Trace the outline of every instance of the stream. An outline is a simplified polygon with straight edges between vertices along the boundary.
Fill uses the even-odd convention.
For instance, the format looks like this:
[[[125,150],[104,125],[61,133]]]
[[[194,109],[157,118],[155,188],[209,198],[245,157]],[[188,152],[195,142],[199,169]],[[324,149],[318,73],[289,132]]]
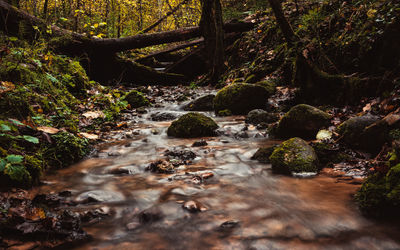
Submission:
[[[115,140],[98,145],[95,153],[84,161],[46,177],[44,185],[38,188],[37,193],[56,193],[67,190],[72,193],[72,197],[79,205],[73,208],[73,212],[93,211],[104,215],[85,224],[84,228],[94,239],[75,249],[400,249],[400,232],[398,227],[366,219],[359,212],[352,197],[360,185],[344,181],[323,172],[313,178],[296,178],[273,174],[269,164],[262,164],[250,159],[259,147],[277,143],[266,136],[265,132],[250,126],[245,130],[244,116],[215,117],[212,112],[202,112],[218,122],[222,136],[204,139],[208,145],[193,147],[192,144],[202,138],[186,139],[168,138],[165,132],[171,121],[152,121],[152,114],[166,112],[176,115],[187,113],[173,100],[162,101],[166,96],[158,96],[155,101],[161,105],[147,109],[148,113],[134,116],[135,121],[126,131],[114,131],[107,135]],[[164,158],[167,150],[171,152],[184,152],[184,164],[176,168],[174,173],[156,173],[145,170],[150,163]],[[210,89],[201,89],[195,93],[211,93]],[[191,160],[189,151],[197,155]]]

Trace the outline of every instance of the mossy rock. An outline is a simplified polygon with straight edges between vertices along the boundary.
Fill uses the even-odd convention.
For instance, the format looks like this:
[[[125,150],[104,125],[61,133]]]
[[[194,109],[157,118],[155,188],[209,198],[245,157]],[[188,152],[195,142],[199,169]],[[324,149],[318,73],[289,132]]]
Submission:
[[[51,166],[58,167],[63,168],[61,167],[66,167],[75,163],[82,159],[90,150],[89,143],[87,139],[80,138],[70,133],[66,132],[61,132],[51,136],[51,138],[55,143],[49,147],[44,154],[46,159]]]
[[[351,157],[343,152],[342,152],[333,145],[328,143],[320,142],[315,142],[317,143],[312,143],[311,145],[316,153],[319,161],[320,165],[325,166],[331,163],[336,164],[334,163],[339,163],[349,159]]]
[[[276,84],[274,82],[270,81],[262,81],[254,83],[254,85],[260,86],[266,89],[269,94],[270,95],[271,95],[275,94],[276,90]]]
[[[250,111],[247,116],[245,122],[250,124],[257,125],[261,123],[272,123],[277,121],[278,119],[279,121],[279,115],[267,112],[267,111],[260,109],[256,109],[251,111]]]
[[[257,150],[255,154],[251,157],[252,160],[256,160],[260,162],[261,163],[267,163],[265,164],[271,163],[269,158],[272,154],[275,149],[276,149],[278,145],[274,145],[272,146],[262,147]]]
[[[307,144],[307,142],[300,138],[296,137],[283,142],[280,146],[275,149],[269,158],[272,165],[272,170],[275,172],[289,175],[293,173],[312,172],[318,172],[318,159],[316,154],[313,148]]]
[[[225,116],[231,116],[232,114],[231,110],[227,109],[222,110],[218,111],[217,115],[222,117]]]
[[[331,116],[327,113],[312,106],[305,104],[300,104],[291,108],[281,119],[277,127],[274,132],[278,137],[283,138],[289,138],[297,136],[306,139],[315,138],[315,137],[319,130],[323,127],[329,126]]]
[[[259,109],[265,108],[269,95],[268,91],[264,88],[253,84],[241,83],[236,83],[225,87],[218,92],[214,100],[214,108],[217,115],[219,111],[228,109],[235,115],[245,115],[250,111],[254,109],[261,108]]]
[[[213,99],[214,101],[215,95],[211,94],[209,94],[196,99],[193,101],[184,106],[183,109],[187,111],[210,111],[214,110]]]
[[[133,90],[131,91],[125,95],[124,99],[130,104],[132,108],[136,108],[143,107],[151,105],[150,104],[149,100],[140,92],[135,90]]]
[[[363,116],[350,118],[338,127],[337,131],[342,137],[343,142],[351,146],[358,148],[365,148],[366,145],[364,145],[365,141],[364,137],[370,137],[366,135],[368,134],[364,134],[364,130],[379,120],[379,118],[375,116],[369,115],[365,115]],[[369,131],[372,133],[372,130]]]
[[[182,116],[171,124],[167,131],[168,136],[171,136],[181,138],[191,138],[207,136],[214,136],[216,135],[215,131],[218,127],[214,120],[202,114],[198,113],[189,113]]]

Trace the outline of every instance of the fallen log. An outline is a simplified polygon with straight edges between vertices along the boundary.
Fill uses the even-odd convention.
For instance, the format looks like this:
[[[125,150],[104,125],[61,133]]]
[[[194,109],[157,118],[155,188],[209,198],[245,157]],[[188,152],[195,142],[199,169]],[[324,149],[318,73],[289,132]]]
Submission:
[[[177,81],[184,81],[186,78],[181,75],[161,73],[141,66],[130,61],[121,62],[122,59],[117,56],[116,53],[128,50],[162,44],[189,40],[200,36],[200,27],[195,27],[183,28],[178,30],[161,32],[149,34],[141,34],[129,37],[121,38],[112,38],[100,39],[90,38],[78,33],[63,29],[53,25],[51,26],[47,25],[45,21],[29,14],[10,5],[3,0],[0,0],[0,28],[6,35],[19,37],[24,39],[33,40],[37,38],[41,29],[43,35],[50,40],[53,48],[58,51],[69,56],[75,56],[82,59],[82,63],[89,76],[93,79],[104,83],[117,82],[130,82],[134,84],[138,81],[143,82],[142,75],[155,80],[160,80],[159,84],[166,84],[177,83]],[[225,33],[236,32],[244,32],[253,28],[255,24],[248,22],[224,23]],[[44,30],[52,29],[48,34]]]

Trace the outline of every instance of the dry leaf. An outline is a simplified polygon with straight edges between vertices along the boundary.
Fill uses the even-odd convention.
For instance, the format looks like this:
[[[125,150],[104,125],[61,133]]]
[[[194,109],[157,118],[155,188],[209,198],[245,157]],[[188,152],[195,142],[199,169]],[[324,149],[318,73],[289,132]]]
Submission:
[[[105,116],[103,112],[101,111],[88,111],[90,112],[83,113],[82,116],[84,116],[84,117],[89,119],[104,118]]]
[[[0,81],[0,94],[11,91],[15,89],[15,85],[11,82],[5,81]]]
[[[60,130],[56,128],[52,127],[48,127],[44,126],[42,127],[38,127],[37,130],[50,134],[57,134]]]
[[[99,139],[99,136],[95,134],[83,133],[79,133],[79,135],[87,139],[91,140],[95,140]]]

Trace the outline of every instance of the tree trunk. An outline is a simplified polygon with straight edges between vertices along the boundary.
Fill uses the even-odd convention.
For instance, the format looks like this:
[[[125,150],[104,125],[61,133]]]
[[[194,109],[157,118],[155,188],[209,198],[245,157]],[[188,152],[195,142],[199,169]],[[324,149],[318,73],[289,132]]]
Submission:
[[[210,71],[205,81],[214,85],[216,84],[223,70],[224,55],[224,51],[223,40],[224,36],[221,5],[219,0],[202,0],[202,13],[200,23],[200,29],[201,33],[204,38],[205,42],[205,48],[208,60],[208,66]]]
[[[153,71],[128,61],[122,62],[116,55],[117,52],[138,48],[161,44],[183,41],[195,38],[200,36],[200,27],[193,27],[172,31],[149,34],[143,34],[135,36],[123,38],[103,39],[91,39],[77,33],[62,29],[56,26],[52,26],[52,33],[48,39],[55,38],[51,44],[54,45],[55,49],[67,55],[81,58],[86,57],[82,62],[89,75],[94,79],[102,82],[115,81],[123,81],[134,82],[134,79],[144,81],[141,77],[145,76],[149,78],[152,74],[154,81],[159,80],[159,84],[177,81],[177,79],[184,80],[183,76],[165,74]],[[47,25],[43,20],[15,8],[11,6],[4,1],[0,0],[0,30],[11,36],[20,36],[20,29],[23,25],[23,38],[31,40],[34,40],[37,35],[37,27],[42,30],[47,30]],[[225,32],[238,32],[247,31],[253,28],[254,24],[250,23],[229,23],[224,25]],[[217,46],[215,48],[222,48]]]
[[[284,15],[281,4],[280,0],[268,0],[276,18],[278,25],[279,25],[286,40],[289,44],[297,40],[298,40],[298,38],[295,34],[290,24]]]

